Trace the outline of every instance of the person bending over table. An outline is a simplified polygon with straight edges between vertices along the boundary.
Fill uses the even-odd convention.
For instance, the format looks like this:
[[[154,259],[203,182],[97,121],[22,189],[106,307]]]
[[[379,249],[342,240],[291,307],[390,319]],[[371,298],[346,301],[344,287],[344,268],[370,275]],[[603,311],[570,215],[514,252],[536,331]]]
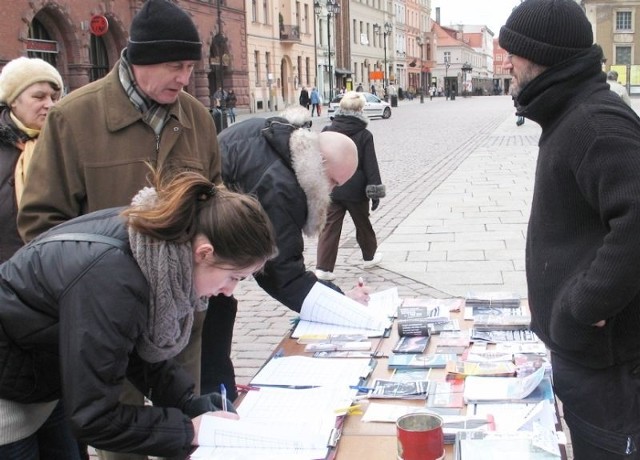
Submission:
[[[104,209],[60,224],[28,244],[0,267],[0,419],[1,433],[0,458],[13,458],[28,451],[36,459],[39,449],[31,437],[47,419],[60,398],[66,411],[67,426],[80,441],[105,450],[160,456],[185,456],[195,444],[201,415],[224,407],[220,393],[196,396],[194,379],[173,360],[189,341],[195,311],[207,309],[206,298],[220,294],[230,296],[240,280],[260,270],[277,251],[271,223],[256,199],[218,187],[196,172],[180,172],[168,180],[154,173],[154,186],[141,189],[129,207]],[[153,402],[153,406],[126,405],[118,401],[126,378]],[[73,459],[74,445],[48,445],[60,453],[58,458]],[[234,411],[232,403],[227,402],[228,411]],[[227,412],[221,416],[237,417]],[[49,443],[63,442],[52,438]]]

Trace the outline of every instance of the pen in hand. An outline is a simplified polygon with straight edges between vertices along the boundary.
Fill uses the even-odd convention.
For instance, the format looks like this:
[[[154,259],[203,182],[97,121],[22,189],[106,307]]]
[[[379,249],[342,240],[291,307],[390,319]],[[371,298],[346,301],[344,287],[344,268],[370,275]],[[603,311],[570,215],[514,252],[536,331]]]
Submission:
[[[365,282],[363,278],[364,277],[359,277],[358,282],[358,287],[364,287]]]
[[[227,402],[227,391],[225,386],[222,382],[220,385],[220,390],[222,402],[222,411],[226,412],[228,411]]]

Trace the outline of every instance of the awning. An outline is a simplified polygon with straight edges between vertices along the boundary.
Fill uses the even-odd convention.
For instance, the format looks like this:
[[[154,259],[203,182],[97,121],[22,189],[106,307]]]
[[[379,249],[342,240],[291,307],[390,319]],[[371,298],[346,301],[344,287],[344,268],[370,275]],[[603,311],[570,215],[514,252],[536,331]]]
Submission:
[[[334,71],[336,75],[351,75],[352,73],[350,69],[340,68],[335,68]]]

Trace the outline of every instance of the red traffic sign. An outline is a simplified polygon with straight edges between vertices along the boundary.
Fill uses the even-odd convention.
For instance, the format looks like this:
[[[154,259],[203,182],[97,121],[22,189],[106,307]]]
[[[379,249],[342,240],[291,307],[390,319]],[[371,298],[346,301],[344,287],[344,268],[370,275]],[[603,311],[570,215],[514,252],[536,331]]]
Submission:
[[[107,33],[109,26],[108,21],[106,17],[102,15],[93,15],[90,21],[90,32],[97,36],[101,36]]]

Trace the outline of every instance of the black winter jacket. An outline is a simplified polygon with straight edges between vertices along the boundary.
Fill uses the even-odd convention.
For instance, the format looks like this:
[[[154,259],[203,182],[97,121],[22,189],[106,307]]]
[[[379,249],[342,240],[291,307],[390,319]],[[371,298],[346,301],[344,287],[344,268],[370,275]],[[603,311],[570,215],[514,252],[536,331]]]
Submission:
[[[79,440],[101,449],[162,456],[187,455],[194,435],[192,421],[178,409],[192,394],[194,385],[190,376],[170,360],[154,364],[144,363],[135,351],[135,345],[145,329],[149,299],[149,285],[130,252],[105,243],[66,241],[38,242],[50,235],[73,232],[105,235],[128,243],[128,234],[118,207],[82,216],[57,226],[18,251],[11,259],[0,266],[0,397],[21,402],[41,402],[62,398],[73,430]],[[118,402],[125,377],[153,401],[155,406],[128,406]]]
[[[309,188],[305,189],[300,183],[293,163],[304,169],[317,170],[314,181],[324,180],[321,163],[315,164],[320,158],[316,152],[309,156],[305,151],[292,152],[290,148],[291,135],[299,129],[283,118],[275,117],[268,119],[254,119],[245,121],[222,131],[218,138],[222,160],[222,175],[224,184],[229,188],[255,195],[268,215],[274,227],[279,252],[277,257],[267,262],[263,272],[255,275],[256,282],[270,295],[292,310],[299,312],[303,301],[317,280],[313,273],[306,270],[303,254],[304,246],[303,229],[309,229],[310,222],[324,222],[329,196],[315,196]],[[312,224],[310,231],[317,231],[318,224]]]
[[[384,191],[377,194],[368,196],[366,192],[368,185],[378,186],[382,185],[378,163],[372,133],[367,129],[368,121],[364,116],[353,114],[343,114],[337,112],[330,125],[326,126],[322,131],[334,131],[344,134],[352,139],[357,146],[358,154],[358,165],[355,173],[347,182],[334,188],[331,194],[332,199],[344,201],[364,201],[370,198],[379,199],[384,197]],[[369,189],[385,190],[380,187],[373,187]]]
[[[28,140],[27,136],[19,130],[9,116],[10,111],[7,106],[0,106],[0,220],[2,227],[0,234],[0,264],[10,257],[24,244],[17,230],[17,203],[15,193],[15,181],[14,176],[16,164],[21,152],[17,145],[19,142]]]
[[[542,127],[535,179],[535,184],[527,237],[526,266],[533,329],[549,348],[565,358],[591,368],[602,368],[619,363],[640,359],[640,220],[640,119],[608,86],[601,68],[602,51],[595,45],[590,49],[548,69],[524,87],[516,99],[517,113],[539,123]],[[604,328],[591,326],[601,320],[607,320]]]

